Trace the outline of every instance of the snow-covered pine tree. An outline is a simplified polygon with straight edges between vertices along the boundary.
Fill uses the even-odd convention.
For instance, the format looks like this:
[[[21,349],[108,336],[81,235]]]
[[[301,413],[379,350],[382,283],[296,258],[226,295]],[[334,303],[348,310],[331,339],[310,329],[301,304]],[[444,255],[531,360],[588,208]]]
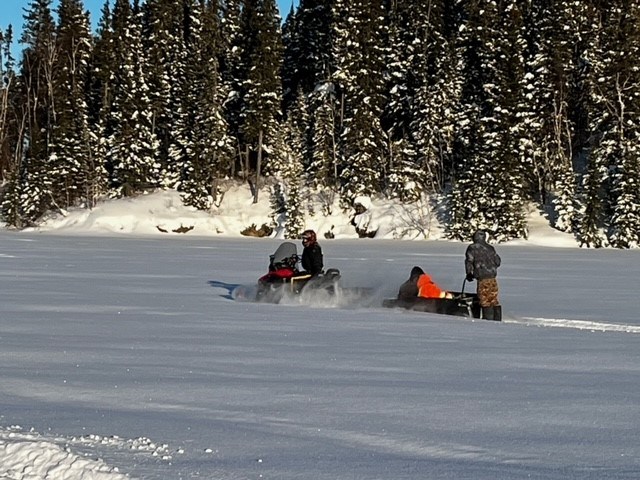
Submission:
[[[0,30],[0,167],[0,180],[3,186],[3,194],[0,205],[2,214],[10,214],[4,218],[8,225],[18,226],[21,220],[20,193],[22,185],[17,177],[21,172],[19,159],[22,159],[22,149],[23,145],[21,141],[23,133],[19,121],[20,117],[19,108],[21,104],[18,94],[19,84],[15,69],[15,60],[12,55],[13,33],[12,25],[9,25],[5,31]]]
[[[611,208],[611,171],[610,158],[594,151],[598,146],[599,124],[603,116],[608,116],[607,112],[597,107],[597,99],[596,88],[598,80],[595,72],[600,68],[598,64],[604,56],[600,40],[603,34],[600,13],[600,8],[609,8],[605,6],[599,7],[595,2],[572,2],[571,7],[575,25],[574,56],[574,68],[569,101],[571,122],[574,128],[573,133],[574,163],[579,172],[585,172],[581,180],[579,195],[580,209],[578,217],[577,233],[581,245],[598,248],[607,245],[606,233]]]
[[[384,85],[382,76],[372,72],[382,72],[384,68],[386,38],[382,0],[365,1],[357,0],[348,5],[344,4],[345,12],[335,11],[334,18],[346,14],[346,22],[337,26],[347,29],[343,32],[338,32],[342,41],[346,41],[346,47],[339,45],[341,56],[334,76],[344,95],[344,114],[341,133],[342,152],[344,157],[341,171],[343,199],[349,204],[357,195],[372,195],[382,191],[380,180],[385,164],[386,141],[380,119],[382,114]]]
[[[335,93],[335,84],[328,80],[318,84],[313,92],[309,96],[309,144],[304,147],[307,154],[305,158],[307,184],[312,189],[330,190],[337,193],[339,189],[338,156],[336,140],[337,126],[336,122],[338,105]]]
[[[411,85],[409,98],[413,99],[409,123],[411,144],[409,150],[412,154],[411,163],[405,167],[406,171],[398,170],[407,179],[403,187],[407,191],[400,197],[409,200],[417,200],[424,191],[434,195],[441,192],[451,171],[451,154],[455,121],[454,113],[460,97],[460,82],[458,76],[456,51],[453,47],[451,33],[457,30],[457,7],[449,2],[432,2],[415,7],[416,15],[409,14],[408,33],[415,32],[408,48],[412,53],[407,68],[411,75],[409,85]],[[416,184],[409,189],[412,178]]]
[[[522,119],[526,127],[526,135],[522,146],[527,172],[526,176],[529,195],[546,207],[551,201],[555,210],[555,227],[566,232],[572,232],[575,227],[577,207],[575,203],[576,181],[572,163],[571,126],[568,115],[568,99],[570,87],[570,75],[573,68],[573,32],[571,28],[558,29],[557,25],[571,25],[574,17],[566,2],[546,1],[529,3],[525,10],[525,37],[527,42],[526,71],[524,83],[525,101],[523,105]]]
[[[179,185],[184,203],[203,210],[211,208],[221,194],[219,180],[230,172],[233,159],[233,145],[227,131],[228,126],[223,116],[223,103],[225,95],[222,86],[218,63],[221,42],[219,36],[219,12],[217,0],[206,2],[199,0],[189,0],[187,11],[188,28],[186,38],[187,55],[190,61],[185,70],[183,106],[188,122],[184,135],[188,140],[185,159],[182,168],[182,179]]]
[[[116,0],[113,16],[114,38],[114,51],[117,64],[114,74],[114,99],[109,119],[109,129],[112,133],[108,140],[108,156],[113,192],[115,196],[130,196],[147,189],[157,187],[160,183],[160,165],[157,161],[159,141],[153,131],[153,115],[145,73],[146,61],[142,46],[140,14],[130,7],[129,0]]]
[[[524,206],[526,199],[524,160],[521,148],[527,135],[526,125],[522,122],[522,111],[525,100],[523,91],[525,42],[523,36],[523,19],[518,0],[510,0],[499,3],[497,23],[493,24],[494,31],[501,31],[496,40],[494,53],[495,69],[493,73],[495,87],[488,85],[491,107],[496,123],[491,126],[492,132],[490,143],[497,139],[496,148],[491,150],[493,167],[496,173],[496,182],[490,186],[490,195],[494,204],[490,215],[495,226],[493,230],[494,237],[499,240],[508,240],[514,238],[527,238],[528,232]]]
[[[112,25],[112,14],[108,0],[101,9],[101,16],[98,22],[97,33],[94,39],[89,71],[88,112],[90,124],[93,132],[92,136],[96,144],[93,149],[96,157],[103,165],[107,165],[106,154],[106,139],[110,132],[106,131],[108,118],[113,102],[113,77],[112,72],[116,70],[114,51],[114,37]]]
[[[615,148],[607,149],[606,154],[612,156],[616,163],[612,178],[612,191],[613,201],[609,235],[609,243],[615,248],[637,248],[640,244],[640,150],[639,146],[640,136],[637,132],[628,132],[633,128],[627,128],[626,134],[632,138],[618,139],[615,145],[608,145]],[[606,149],[608,142],[603,142],[602,147]]]
[[[305,217],[303,203],[302,186],[304,182],[303,156],[305,140],[307,134],[309,119],[308,121],[307,107],[304,96],[299,94],[295,105],[291,106],[288,116],[281,130],[283,136],[281,143],[283,150],[278,166],[278,172],[273,172],[276,179],[281,185],[280,189],[284,203],[284,232],[286,238],[298,238],[305,228]]]
[[[411,124],[414,120],[416,112],[415,100],[417,91],[426,76],[426,71],[422,69],[413,69],[412,65],[419,64],[425,43],[424,31],[419,27],[423,25],[421,14],[423,6],[428,4],[411,0],[399,0],[390,5],[387,17],[389,37],[387,51],[385,80],[386,100],[382,117],[382,127],[387,137],[387,173],[383,189],[388,197],[397,197],[403,200],[410,200],[419,195],[424,184],[425,172],[417,166],[417,152]]]
[[[302,152],[309,187],[313,189],[317,188],[337,190],[336,120],[338,107],[335,94],[335,86],[330,79],[330,72],[335,71],[331,39],[331,31],[333,23],[332,0],[302,0],[294,13],[293,8],[283,25],[283,42],[284,50],[282,74],[284,95],[284,114],[288,118],[290,108],[294,108],[299,97],[303,96],[308,109],[309,122],[307,131],[303,139]]]
[[[159,141],[158,160],[161,166],[161,184],[168,187],[174,187],[179,180],[181,168],[185,160],[186,148],[182,134],[186,128],[185,112],[183,108],[183,97],[185,93],[185,70],[188,63],[185,50],[185,31],[186,27],[185,10],[189,7],[185,1],[165,0],[147,0],[143,5],[143,49],[148,60],[145,75],[148,86],[154,132]]]
[[[56,92],[56,122],[52,134],[52,147],[48,162],[51,179],[52,203],[60,208],[66,208],[80,203],[89,208],[95,205],[99,197],[106,193],[107,173],[101,157],[96,155],[93,148],[97,145],[92,136],[88,103],[89,70],[92,47],[88,13],[84,11],[80,0],[61,0],[58,9],[57,47],[60,54],[57,59],[55,84]]]
[[[240,117],[242,98],[242,87],[243,79],[247,70],[243,63],[244,57],[244,38],[241,21],[242,2],[238,0],[224,0],[222,5],[220,70],[222,78],[222,86],[227,95],[224,105],[224,116],[228,124],[228,132],[234,143],[236,161],[232,166],[231,176],[235,176],[238,169],[245,177],[249,174],[245,170],[245,162],[240,130]]]
[[[0,30],[0,182],[4,183],[8,173],[12,171],[15,163],[14,160],[17,147],[17,114],[15,110],[16,102],[16,83],[15,60],[12,54],[13,34],[13,30],[10,24],[5,31]]]
[[[281,114],[282,88],[280,76],[282,61],[282,49],[280,17],[274,0],[251,0],[244,3],[242,14],[242,27],[245,34],[243,49],[244,57],[242,63],[246,70],[242,85],[242,101],[240,117],[241,124],[240,129],[246,152],[251,153],[250,164],[255,172],[254,202],[257,202],[263,168],[262,161],[266,162],[264,166],[268,169],[268,157],[276,141]]]
[[[598,59],[593,64],[595,83],[593,88],[595,113],[592,118],[592,128],[600,142],[592,152],[592,161],[602,165],[608,165],[611,190],[607,196],[610,202],[609,239],[612,246],[619,248],[637,247],[640,243],[640,149],[638,145],[640,138],[640,70],[637,63],[640,53],[640,2],[636,0],[618,0],[610,3],[599,11],[601,31],[599,37]]]
[[[460,49],[462,86],[453,155],[454,165],[452,173],[452,189],[449,196],[449,210],[450,218],[447,228],[448,237],[466,240],[470,238],[470,234],[478,228],[492,228],[490,219],[485,218],[486,212],[490,207],[489,191],[488,184],[495,181],[492,166],[488,160],[490,154],[483,138],[489,133],[488,126],[484,120],[487,100],[484,85],[489,81],[484,58],[485,54],[482,50],[484,41],[491,42],[490,38],[484,38],[486,15],[481,14],[481,6],[475,4],[487,2],[480,1],[466,7],[457,47]],[[490,37],[493,32],[487,32]]]
[[[19,143],[25,147],[8,182],[2,206],[5,221],[9,224],[21,228],[32,223],[48,210],[52,193],[47,161],[51,152],[51,137],[55,121],[55,110],[54,70],[57,54],[55,35],[55,26],[51,11],[51,0],[33,0],[26,11],[23,31],[20,41],[25,46],[20,64],[19,76],[20,93],[23,114],[20,122],[24,124],[23,131]]]
[[[518,7],[513,1],[498,5],[494,0],[482,0],[467,5],[466,20],[462,35],[464,85],[462,91],[462,109],[458,123],[455,174],[450,200],[451,221],[447,232],[452,238],[468,239],[477,228],[487,229],[499,240],[527,236],[523,207],[523,172],[518,150],[522,134],[518,118],[518,106],[521,99],[519,88],[523,74],[522,42],[518,32],[521,24]]]
[[[331,0],[301,0],[296,11],[288,16],[283,27],[283,41],[284,49],[283,72],[284,109],[286,114],[290,105],[294,104],[298,90],[304,95],[308,95],[316,89],[319,83],[324,82],[328,72],[333,70],[333,60],[331,54],[331,45],[330,34],[332,21],[331,8]]]
[[[87,97],[87,110],[89,122],[92,156],[92,161],[95,165],[96,173],[103,172],[105,185],[96,186],[96,192],[104,188],[108,193],[109,183],[109,173],[106,168],[108,164],[108,144],[107,140],[112,132],[108,131],[110,114],[113,104],[113,93],[114,77],[113,73],[116,69],[116,58],[114,48],[113,18],[108,0],[102,8],[96,35],[93,41],[93,46],[88,71],[89,83]]]
[[[113,28],[112,23],[112,14],[108,0],[102,8],[98,23],[96,35],[93,41],[93,46],[89,71],[90,78],[89,93],[89,114],[92,125],[101,124],[104,129],[106,115],[112,105],[112,73],[115,69]]]
[[[574,157],[575,153],[572,143],[573,126],[568,109],[571,78],[571,71],[575,69],[575,59],[572,55],[573,45],[571,28],[558,29],[554,28],[558,21],[563,24],[571,25],[573,18],[571,11],[566,2],[557,2],[558,8],[551,8],[548,14],[549,19],[546,23],[549,33],[545,49],[550,60],[549,69],[550,76],[548,81],[552,84],[553,94],[551,122],[546,114],[544,118],[550,125],[546,128],[547,136],[551,136],[545,148],[548,152],[548,161],[549,165],[547,169],[550,173],[549,183],[553,186],[555,193],[553,202],[556,214],[555,227],[566,232],[575,232],[577,224],[577,216],[579,209],[577,198],[577,173],[574,167]],[[552,7],[557,4],[552,2]]]
[[[578,236],[581,246],[599,248],[606,245],[604,231],[604,227],[606,219],[605,213],[606,205],[606,194],[608,189],[605,185],[609,182],[609,167],[602,162],[603,157],[599,156],[592,156],[589,161],[587,173],[583,177],[583,194],[585,198],[583,210],[581,212],[578,232]]]
[[[282,67],[281,75],[283,92],[283,112],[286,117],[288,107],[297,91],[299,62],[301,46],[299,40],[298,21],[298,17],[300,9],[296,12],[292,3],[291,8],[283,23],[282,30],[282,44],[283,48]]]

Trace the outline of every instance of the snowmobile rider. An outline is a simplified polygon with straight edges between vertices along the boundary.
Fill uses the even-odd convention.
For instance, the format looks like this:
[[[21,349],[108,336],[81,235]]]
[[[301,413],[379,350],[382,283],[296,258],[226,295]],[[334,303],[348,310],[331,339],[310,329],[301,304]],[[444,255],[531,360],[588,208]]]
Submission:
[[[478,280],[477,289],[478,300],[482,309],[482,317],[486,319],[501,321],[501,308],[498,298],[499,289],[497,279],[497,270],[501,263],[501,259],[493,247],[487,243],[487,233],[483,230],[477,230],[473,236],[473,243],[468,246],[465,255],[465,260],[466,280],[470,282],[474,280]]]
[[[424,272],[422,268],[414,266],[411,271],[409,279],[402,284],[399,290],[398,297],[399,300],[410,300],[417,297],[426,298],[453,298],[452,294],[440,288],[432,279],[429,275]]]
[[[323,256],[321,247],[317,242],[317,238],[316,233],[312,230],[305,230],[302,234],[302,240],[303,250],[301,260],[301,264],[304,271],[300,273],[316,276],[323,273]]]

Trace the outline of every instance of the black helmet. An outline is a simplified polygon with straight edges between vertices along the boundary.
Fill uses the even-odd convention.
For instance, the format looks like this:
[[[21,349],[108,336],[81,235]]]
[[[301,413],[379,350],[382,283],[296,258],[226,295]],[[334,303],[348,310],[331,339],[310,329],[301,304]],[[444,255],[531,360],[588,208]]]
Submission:
[[[413,278],[418,277],[424,274],[424,272],[420,267],[416,266],[414,266],[411,271],[410,276],[410,278]]]
[[[309,246],[315,244],[317,241],[316,233],[312,230],[305,230],[302,234],[301,238],[303,246]]]

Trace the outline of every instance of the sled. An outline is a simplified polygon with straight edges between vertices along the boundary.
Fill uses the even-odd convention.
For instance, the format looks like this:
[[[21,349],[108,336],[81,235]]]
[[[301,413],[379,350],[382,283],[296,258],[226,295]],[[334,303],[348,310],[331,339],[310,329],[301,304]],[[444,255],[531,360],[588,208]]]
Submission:
[[[383,300],[383,307],[390,308],[403,308],[409,310],[423,312],[482,319],[482,309],[480,305],[476,294],[461,292],[450,292],[454,298],[429,298],[417,297],[410,299],[387,299]]]

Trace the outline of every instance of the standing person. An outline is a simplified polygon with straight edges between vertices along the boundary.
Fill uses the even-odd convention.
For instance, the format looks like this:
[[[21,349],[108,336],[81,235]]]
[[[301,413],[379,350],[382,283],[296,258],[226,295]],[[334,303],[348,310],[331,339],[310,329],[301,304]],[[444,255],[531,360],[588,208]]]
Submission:
[[[311,276],[316,276],[323,273],[323,256],[321,247],[317,242],[317,238],[316,233],[312,230],[305,230],[302,234],[302,240],[303,250],[301,260],[302,268],[306,271],[302,273],[313,275]]]
[[[466,281],[478,280],[477,289],[477,293],[480,305],[482,308],[482,317],[486,319],[500,321],[502,316],[501,309],[498,298],[499,289],[497,279],[497,270],[501,263],[501,259],[493,247],[487,243],[487,233],[482,230],[477,230],[473,236],[473,243],[468,246],[465,255],[465,259]]]
[[[429,275],[424,272],[422,268],[414,266],[411,271],[409,279],[402,284],[399,290],[398,297],[399,300],[410,300],[417,297],[426,298],[452,298],[452,294],[440,288],[432,279]]]

